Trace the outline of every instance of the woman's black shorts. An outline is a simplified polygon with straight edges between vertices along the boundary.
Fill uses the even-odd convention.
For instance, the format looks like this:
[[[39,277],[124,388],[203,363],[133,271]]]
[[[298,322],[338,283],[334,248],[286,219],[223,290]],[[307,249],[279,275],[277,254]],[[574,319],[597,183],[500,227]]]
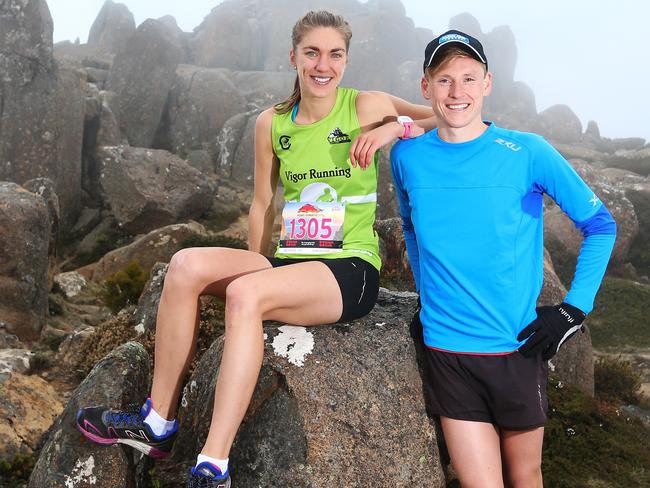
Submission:
[[[294,259],[284,258],[266,257],[274,268],[311,261],[318,261],[324,263],[332,272],[340,288],[343,306],[342,315],[337,322],[347,322],[363,317],[371,311],[375,304],[377,298],[379,286],[379,272],[374,266],[362,259],[354,257],[329,259],[317,258]]]

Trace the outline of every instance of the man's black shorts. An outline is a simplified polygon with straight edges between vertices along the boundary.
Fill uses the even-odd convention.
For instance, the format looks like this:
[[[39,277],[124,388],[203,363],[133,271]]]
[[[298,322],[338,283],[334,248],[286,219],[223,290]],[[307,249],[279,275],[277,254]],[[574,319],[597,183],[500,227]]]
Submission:
[[[424,375],[425,391],[430,412],[453,419],[486,422],[507,430],[525,430],[543,426],[546,422],[548,406],[546,391],[548,375],[546,361],[542,360],[540,354],[533,358],[525,358],[518,352],[500,355],[483,355],[451,353],[427,347],[420,341],[420,347],[424,346]]]
[[[343,306],[342,315],[337,322],[346,322],[360,318],[368,314],[376,304],[379,286],[379,272],[375,267],[366,261],[357,257],[329,259],[318,258],[290,259],[267,257],[273,267],[277,267],[312,261],[323,262],[332,272],[340,288]]]

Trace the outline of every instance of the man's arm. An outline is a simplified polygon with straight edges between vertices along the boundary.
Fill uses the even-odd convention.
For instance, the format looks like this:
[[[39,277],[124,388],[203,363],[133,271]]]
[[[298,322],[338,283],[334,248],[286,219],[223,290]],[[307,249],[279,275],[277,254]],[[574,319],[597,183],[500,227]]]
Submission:
[[[579,254],[573,280],[563,303],[552,307],[541,307],[537,309],[538,318],[521,331],[517,339],[522,340],[528,337],[527,341],[519,350],[524,356],[531,356],[541,352],[543,359],[550,359],[559,349],[565,341],[579,330],[585,317],[593,308],[593,301],[604,276],[614,244],[616,236],[616,224],[612,216],[604,205],[561,155],[547,144],[548,148],[534,163],[534,176],[538,189],[548,194],[555,200],[583,234],[583,240]]]

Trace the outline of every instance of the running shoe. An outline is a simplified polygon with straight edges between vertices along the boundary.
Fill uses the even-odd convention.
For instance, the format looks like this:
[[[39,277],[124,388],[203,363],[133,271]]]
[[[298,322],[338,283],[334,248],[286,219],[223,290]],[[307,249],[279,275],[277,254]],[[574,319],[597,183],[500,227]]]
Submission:
[[[222,474],[218,467],[208,462],[202,462],[190,470],[186,488],[230,488],[231,482],[228,470]]]
[[[144,421],[151,408],[151,399],[148,399],[142,407],[132,405],[123,411],[114,410],[103,407],[94,407],[82,408],[78,410],[76,423],[78,428],[84,436],[94,442],[105,445],[124,444],[134,448],[153,458],[164,458],[170,455],[173,443],[176,437],[178,429],[178,424],[176,420],[173,431],[163,436],[156,436]]]

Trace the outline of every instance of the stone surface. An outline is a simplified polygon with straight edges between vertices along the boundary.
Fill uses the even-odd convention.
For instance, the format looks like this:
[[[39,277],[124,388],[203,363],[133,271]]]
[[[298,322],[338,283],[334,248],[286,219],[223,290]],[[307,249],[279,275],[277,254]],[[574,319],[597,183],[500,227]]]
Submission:
[[[88,406],[103,405],[113,408],[123,408],[130,404],[142,404],[148,388],[149,380],[149,356],[140,344],[131,342],[117,348],[96,365],[73,394],[65,408],[54,424],[30,478],[29,488],[63,488],[78,487],[109,488],[135,486],[135,463],[140,459],[131,448],[101,446],[86,440],[74,427],[78,408]]]
[[[296,76],[294,72],[237,71],[231,73],[231,78],[234,84],[252,108],[259,110],[265,109],[286,99],[292,93]],[[246,111],[242,109],[241,112]]]
[[[134,34],[136,29],[133,15],[125,4],[120,3],[116,3],[111,0],[106,0],[91,27],[88,37],[88,44],[97,47],[110,53],[116,53],[128,46],[129,38]]]
[[[231,456],[233,460],[233,482],[240,486],[339,486],[343,478],[347,487],[366,487],[370,479],[377,486],[412,486],[443,487],[444,480],[436,445],[435,431],[425,412],[414,348],[408,330],[408,324],[415,308],[415,295],[382,291],[376,308],[366,317],[353,323],[309,328],[266,326],[265,358],[259,382],[245,420],[236,439]],[[191,463],[205,440],[211,415],[216,377],[223,342],[219,338],[205,354],[185,390],[180,432],[172,459],[181,464]]]
[[[47,178],[37,178],[27,181],[22,185],[25,189],[42,197],[45,201],[47,206],[50,224],[50,231],[48,251],[49,256],[55,253],[59,233],[60,215],[60,209],[59,198],[55,190],[55,186],[53,181]]]
[[[142,334],[148,330],[155,330],[157,313],[158,308],[165,278],[168,267],[167,263],[158,262],[152,267],[149,280],[145,285],[144,289],[139,299],[133,320],[137,333]]]
[[[151,147],[154,141],[168,96],[175,79],[175,72],[181,57],[181,52],[168,37],[168,29],[164,24],[149,18],[139,26],[134,35],[129,38],[128,45],[117,53],[105,85],[106,89],[113,91],[117,94],[119,110],[118,117],[123,132],[132,146],[143,147]]]
[[[9,373],[16,373],[25,374],[29,372],[30,366],[30,358],[34,355],[29,349],[0,349],[0,375],[5,375]]]
[[[554,142],[567,143],[572,143],[580,141],[582,134],[582,125],[579,119],[571,109],[567,105],[560,104],[554,105],[539,113],[533,123],[533,131],[540,134]]]
[[[207,149],[217,136],[225,122],[232,116],[238,113],[246,111],[246,101],[236,87],[223,70],[208,69],[191,66],[181,65],[177,71],[176,82],[171,94],[169,112],[169,144],[173,152],[184,157],[192,150],[201,149]]]
[[[632,204],[627,198],[624,191],[616,185],[600,170],[581,160],[569,160],[572,166],[606,206],[614,218],[617,224],[617,238],[612,254],[611,261],[615,266],[625,262],[631,243],[639,230],[638,220]],[[563,244],[569,253],[577,256],[582,242],[582,235],[572,222],[557,205],[553,204],[545,209],[544,220],[545,234],[553,236]]]
[[[12,373],[0,373],[0,438],[0,460],[10,460],[17,454],[30,454],[36,451],[39,446],[42,437],[49,429],[63,408],[59,400],[59,396],[52,386],[38,376],[28,376],[14,372]]]
[[[79,273],[73,271],[69,272],[60,273],[54,276],[54,282],[66,298],[71,298],[79,294],[86,285],[86,279]]]
[[[44,324],[47,311],[48,275],[48,248],[50,233],[50,223],[47,205],[44,199],[39,195],[32,193],[13,183],[0,182],[0,260],[0,320],[7,323],[6,331],[16,335],[22,340],[36,340]]]
[[[232,164],[231,177],[233,181],[248,186],[252,186],[254,173],[255,160],[254,149],[255,127],[258,114],[251,114],[248,118],[239,143],[235,152]]]
[[[197,216],[210,207],[213,194],[212,184],[197,170],[178,157],[164,150],[153,150],[123,146],[112,146],[97,149],[97,157],[101,168],[99,182],[104,201],[109,206],[119,225],[132,234],[137,234]]]
[[[403,235],[401,218],[396,217],[388,219],[377,221],[375,227],[380,240],[380,255],[382,262],[382,281],[391,283],[390,287],[402,290],[415,290],[415,286],[406,249],[405,241]]]
[[[190,222],[186,224],[175,224],[155,230],[143,236],[127,246],[111,251],[92,266],[92,281],[102,282],[111,275],[123,269],[132,261],[138,261],[141,267],[147,272],[158,262],[169,262],[173,254],[184,247],[183,241],[190,237],[207,237],[206,231],[203,226],[195,222]]]
[[[52,54],[52,21],[46,2],[42,0],[8,0],[0,4],[1,27],[0,32],[0,87],[0,180],[11,181],[21,184],[33,178],[46,177],[53,181],[61,204],[62,228],[70,228],[80,207],[81,155],[84,109],[82,91],[85,76],[77,68],[61,62],[54,62]]]
[[[594,369],[593,348],[587,320],[584,332],[578,332],[562,346],[560,350],[549,362],[549,371],[557,376],[563,382],[574,386],[590,396],[594,396]],[[560,281],[556,274],[549,254],[545,251],[544,264],[544,284],[537,302],[537,306],[554,305],[561,303],[568,292]]]

